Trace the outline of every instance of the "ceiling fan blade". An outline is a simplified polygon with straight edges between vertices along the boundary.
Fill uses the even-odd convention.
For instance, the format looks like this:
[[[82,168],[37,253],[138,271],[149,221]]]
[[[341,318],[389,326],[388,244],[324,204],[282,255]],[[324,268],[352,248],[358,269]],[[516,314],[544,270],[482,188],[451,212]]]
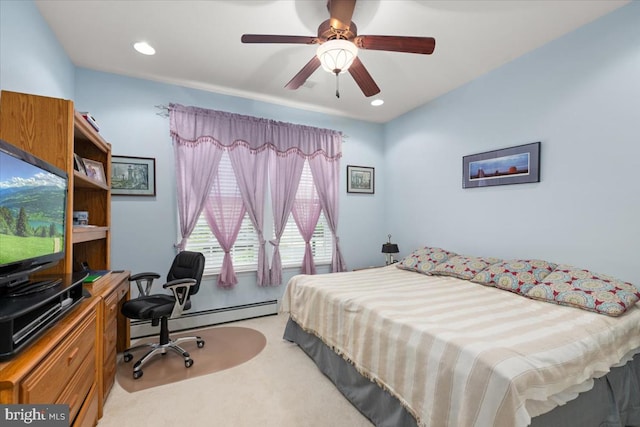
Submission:
[[[434,38],[430,37],[393,36],[364,35],[356,37],[353,41],[359,49],[377,50],[401,52],[421,54],[430,54],[434,51],[436,42]]]
[[[348,70],[351,75],[367,98],[368,97],[378,94],[381,91],[363,64],[357,56],[351,65]]]
[[[299,87],[303,85],[306,81],[321,64],[319,59],[315,56],[285,85],[285,88],[292,90],[298,89]]]
[[[328,7],[330,15],[330,24],[334,29],[341,30],[349,29],[355,6],[356,0],[328,0]]]
[[[272,35],[250,34],[244,34],[241,38],[242,43],[281,43],[304,44],[318,44],[318,38],[314,36],[302,36],[280,35]]]

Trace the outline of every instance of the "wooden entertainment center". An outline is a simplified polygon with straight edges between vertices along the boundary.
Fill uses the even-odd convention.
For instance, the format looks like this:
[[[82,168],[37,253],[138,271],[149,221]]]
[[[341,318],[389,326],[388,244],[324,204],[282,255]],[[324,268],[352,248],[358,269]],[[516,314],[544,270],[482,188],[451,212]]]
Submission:
[[[120,312],[121,303],[129,299],[129,271],[109,272],[93,283],[83,285],[90,295],[16,356],[0,364],[0,404],[68,404],[70,408],[70,426],[95,426],[102,415],[103,404],[115,381],[116,353],[130,347],[129,322]],[[75,109],[72,101],[41,96],[2,91],[0,95],[0,138],[66,171],[69,177],[69,190],[67,204],[65,258],[54,268],[47,270],[43,274],[71,274],[81,262],[86,262],[94,270],[110,270],[110,187],[111,147]],[[93,179],[74,169],[74,154],[101,163],[105,172],[103,181]],[[90,227],[73,227],[72,211],[88,211]]]

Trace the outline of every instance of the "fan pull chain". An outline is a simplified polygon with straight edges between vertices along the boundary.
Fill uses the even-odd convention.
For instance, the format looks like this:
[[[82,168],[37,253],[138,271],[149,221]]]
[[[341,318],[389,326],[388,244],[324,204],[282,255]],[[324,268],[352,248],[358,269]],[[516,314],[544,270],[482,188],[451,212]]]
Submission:
[[[339,87],[339,73],[335,73],[336,77],[336,97],[339,98],[340,98]]]

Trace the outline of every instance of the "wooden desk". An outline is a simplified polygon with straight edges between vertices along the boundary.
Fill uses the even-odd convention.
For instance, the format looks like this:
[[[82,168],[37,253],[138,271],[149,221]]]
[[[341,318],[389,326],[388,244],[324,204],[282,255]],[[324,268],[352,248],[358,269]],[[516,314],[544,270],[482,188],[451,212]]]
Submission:
[[[92,295],[83,301],[14,358],[0,364],[0,404],[22,403],[45,404],[50,403],[70,405],[70,424],[74,427],[95,426],[102,415],[103,404],[115,381],[116,365],[116,354],[130,346],[129,320],[120,314],[120,307],[129,297],[129,271],[110,273],[91,284],[84,285]]]
[[[85,288],[94,296],[100,298],[101,302],[98,307],[98,325],[99,333],[96,341],[98,364],[99,368],[97,377],[99,400],[99,417],[102,416],[104,403],[115,381],[116,369],[116,355],[130,346],[130,336],[129,319],[122,315],[120,310],[123,303],[130,298],[130,288],[128,279],[130,275],[129,270],[117,273],[111,273],[90,284],[85,284]]]

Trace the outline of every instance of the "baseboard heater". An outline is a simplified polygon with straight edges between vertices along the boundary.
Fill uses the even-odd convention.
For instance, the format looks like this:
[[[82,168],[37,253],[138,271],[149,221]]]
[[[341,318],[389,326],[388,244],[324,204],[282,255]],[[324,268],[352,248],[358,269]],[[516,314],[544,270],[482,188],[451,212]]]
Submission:
[[[169,319],[169,328],[171,332],[176,332],[191,329],[204,327],[241,320],[277,314],[278,310],[278,302],[276,300],[262,302],[189,313],[184,313],[181,317],[174,319]],[[139,338],[149,336],[157,335],[160,328],[151,326],[151,321],[147,320],[133,320],[131,323],[131,338]]]

